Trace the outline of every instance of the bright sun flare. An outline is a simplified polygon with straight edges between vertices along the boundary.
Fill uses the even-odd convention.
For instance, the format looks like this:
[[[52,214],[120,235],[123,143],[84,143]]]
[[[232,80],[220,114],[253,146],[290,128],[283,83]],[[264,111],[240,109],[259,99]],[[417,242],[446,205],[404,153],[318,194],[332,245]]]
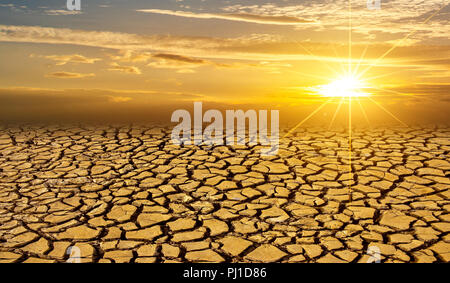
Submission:
[[[346,76],[338,79],[334,81],[329,84],[320,86],[318,90],[319,94],[326,97],[346,97],[350,98],[353,97],[362,97],[369,96],[369,93],[363,91],[366,87],[361,81],[354,77],[350,76]]]

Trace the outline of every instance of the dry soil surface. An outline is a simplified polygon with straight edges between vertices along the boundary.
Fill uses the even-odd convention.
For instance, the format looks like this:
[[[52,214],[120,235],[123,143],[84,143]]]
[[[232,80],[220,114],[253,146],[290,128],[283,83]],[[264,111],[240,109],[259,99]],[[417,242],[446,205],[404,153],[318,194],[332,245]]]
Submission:
[[[279,155],[262,158],[259,147],[195,146],[178,147],[170,143],[170,128],[134,126],[109,127],[29,126],[29,127],[0,127],[0,262],[64,262],[69,259],[68,248],[72,246],[72,259],[80,256],[82,262],[366,262],[372,258],[367,251],[380,252],[381,262],[450,262],[450,128],[407,128],[354,130],[352,142],[352,159],[350,164],[347,131],[325,131],[321,129],[304,129],[281,141]]]

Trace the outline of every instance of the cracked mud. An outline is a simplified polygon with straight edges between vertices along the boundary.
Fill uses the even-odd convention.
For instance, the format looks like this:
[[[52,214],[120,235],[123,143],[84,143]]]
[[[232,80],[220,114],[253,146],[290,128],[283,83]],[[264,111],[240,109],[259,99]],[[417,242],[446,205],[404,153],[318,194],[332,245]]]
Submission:
[[[279,155],[271,157],[260,157],[259,147],[179,147],[170,143],[170,129],[166,127],[49,127],[2,127],[0,136],[0,262],[64,262],[68,260],[67,248],[75,246],[79,249],[82,262],[365,262],[371,259],[367,252],[373,245],[379,249],[381,262],[450,262],[450,154],[450,128],[411,128],[354,130],[352,145],[352,160],[350,166],[347,134],[346,130],[330,132],[319,129],[305,129],[286,139],[281,140]]]

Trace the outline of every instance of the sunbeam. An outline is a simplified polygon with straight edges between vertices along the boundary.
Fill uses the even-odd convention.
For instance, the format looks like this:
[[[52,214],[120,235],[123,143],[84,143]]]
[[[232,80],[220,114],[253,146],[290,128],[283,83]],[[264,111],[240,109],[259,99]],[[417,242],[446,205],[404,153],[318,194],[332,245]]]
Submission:
[[[360,76],[362,76],[375,66],[399,46],[406,40],[411,36],[417,32],[417,28],[406,35],[405,37],[398,41],[388,50],[382,55],[378,58],[376,59],[374,63],[370,65],[360,73]],[[431,15],[423,22],[420,24],[425,24],[427,23],[435,16],[447,6],[449,4],[444,4],[441,8],[436,11]]]
[[[408,127],[410,127],[407,124],[402,121],[392,113],[383,106],[380,103],[369,97],[370,100],[383,110],[397,121],[403,125],[403,126]]]
[[[359,105],[360,109],[363,114],[364,117],[368,125],[370,126],[370,122],[366,112],[362,105],[362,104],[359,98],[356,98]]]
[[[333,99],[329,99],[322,104],[314,111],[312,113],[299,123],[293,128],[285,135],[282,137],[284,138],[288,137],[291,134],[298,128],[304,124],[306,122],[313,116],[318,112]]]
[[[330,123],[328,130],[331,130],[333,124],[335,120],[342,105],[344,100],[344,98],[341,98],[336,110]]]

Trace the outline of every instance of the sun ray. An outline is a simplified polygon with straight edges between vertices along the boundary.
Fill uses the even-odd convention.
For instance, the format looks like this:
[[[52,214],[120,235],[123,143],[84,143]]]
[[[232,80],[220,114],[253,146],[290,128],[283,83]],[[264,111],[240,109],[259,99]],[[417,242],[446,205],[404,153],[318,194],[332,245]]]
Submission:
[[[349,26],[348,35],[349,39],[348,46],[349,50],[348,59],[348,75],[349,77],[352,73],[352,4],[351,0],[348,1],[349,5]]]
[[[411,36],[417,32],[417,28],[409,33],[403,38],[395,43],[393,46],[377,59],[376,59],[374,63],[370,65],[360,73],[360,76],[362,76],[366,73],[372,68],[377,65],[377,63],[381,61],[382,60],[399,46],[406,40]],[[420,24],[426,24],[443,9],[449,4],[445,3],[441,8],[436,11],[431,15],[423,22]]]
[[[329,79],[329,77],[317,75],[315,75],[307,73],[299,72],[300,71],[289,70],[289,72],[290,72],[304,76],[308,76],[312,78],[320,79],[325,81]]]
[[[404,126],[409,128],[409,126],[405,123],[402,121],[392,113],[383,106],[380,103],[369,97],[369,99],[379,107],[393,118]]]
[[[349,182],[348,180],[349,199],[352,200],[352,194],[351,185],[352,185],[351,181],[353,177],[352,172],[352,96],[349,94],[348,98],[349,102]],[[349,67],[348,76],[351,76],[352,72],[352,4],[351,0],[348,1],[349,7],[349,59]]]
[[[412,94],[404,93],[393,90],[382,88],[376,87],[372,87],[372,88],[380,91],[384,91],[400,95],[405,96],[410,96],[408,95],[415,96]]]
[[[332,45],[334,53],[335,53],[336,58],[339,58],[340,59],[339,64],[341,68],[341,70],[344,74],[346,71],[344,65],[342,62],[343,61],[339,54],[338,53],[336,48],[335,45]]]
[[[291,134],[297,129],[310,119],[313,116],[318,112],[333,99],[329,99],[322,104],[314,111],[308,116],[303,120],[300,122],[285,135],[282,137],[285,138]]]
[[[412,96],[416,98],[425,99],[432,101],[434,101],[434,100],[424,95],[419,95],[408,93],[404,93],[393,90],[383,88],[373,87],[371,88],[381,91],[391,92],[392,93],[403,96]]]
[[[361,64],[363,60],[368,49],[369,45],[366,45],[366,46],[361,55],[357,65],[353,73],[353,76],[357,76],[358,71]]]
[[[331,129],[334,122],[342,105],[344,100],[344,98],[341,98],[339,103],[334,114],[329,126],[328,130],[330,130]]]
[[[362,112],[365,119],[368,125],[370,126],[370,122],[369,120],[366,112],[362,105],[362,104],[359,98],[357,98],[357,101],[359,105],[361,112]]]
[[[349,99],[349,128],[348,132],[349,136],[349,182],[348,186],[349,188],[350,199],[352,198],[351,191],[351,180],[353,179],[352,164],[352,97],[347,98]]]
[[[333,68],[325,62],[326,61],[322,59],[318,56],[314,54],[302,44],[298,41],[294,39],[294,43],[295,42],[310,55],[317,61],[320,62],[332,72],[335,74],[338,74],[338,72]]]
[[[400,70],[384,74],[371,77],[361,78],[358,77],[360,76],[357,76],[358,78],[359,79],[363,81],[370,81],[376,79],[378,79],[393,75],[394,74],[400,73],[401,72],[405,72],[406,70],[407,69],[403,69],[401,70]]]

